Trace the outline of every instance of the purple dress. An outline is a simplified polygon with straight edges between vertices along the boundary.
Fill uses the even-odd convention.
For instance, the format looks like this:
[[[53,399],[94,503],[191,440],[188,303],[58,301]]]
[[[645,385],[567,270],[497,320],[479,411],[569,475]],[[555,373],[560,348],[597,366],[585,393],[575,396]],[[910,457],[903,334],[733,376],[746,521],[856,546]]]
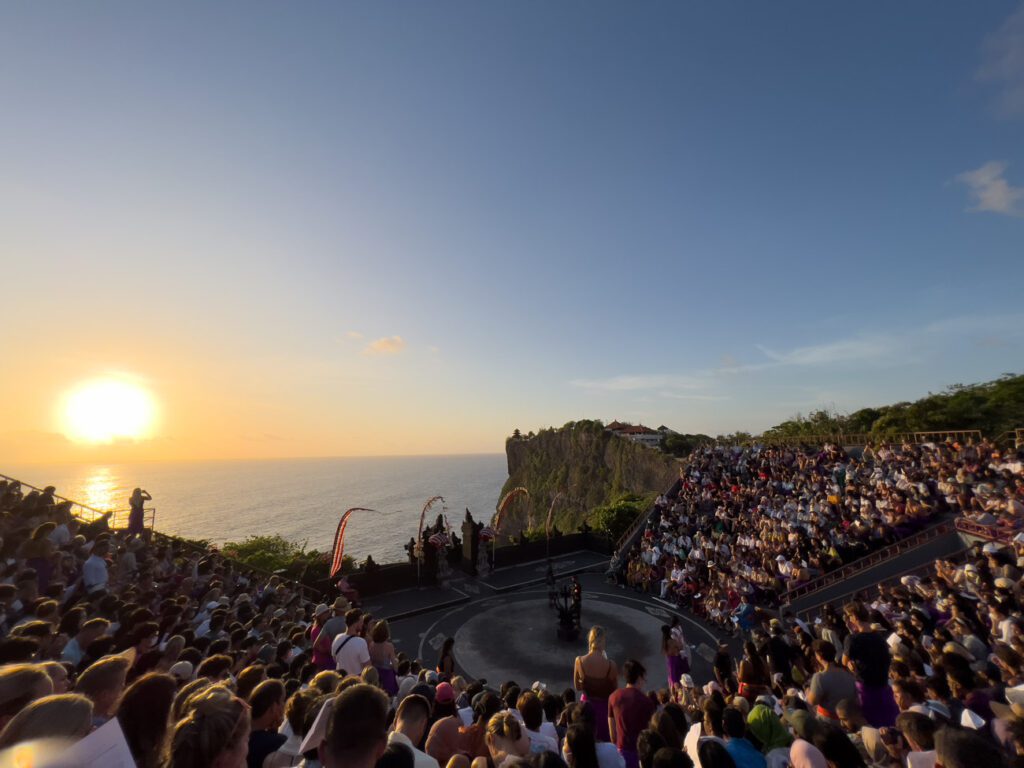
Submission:
[[[688,666],[683,658],[677,654],[667,654],[668,683],[670,688],[675,687],[679,685],[681,675],[689,671]]]
[[[895,701],[891,687],[887,684],[880,686],[866,686],[863,682],[858,680],[856,686],[863,715],[870,725],[875,728],[890,727],[895,727],[895,720],[900,711]]]

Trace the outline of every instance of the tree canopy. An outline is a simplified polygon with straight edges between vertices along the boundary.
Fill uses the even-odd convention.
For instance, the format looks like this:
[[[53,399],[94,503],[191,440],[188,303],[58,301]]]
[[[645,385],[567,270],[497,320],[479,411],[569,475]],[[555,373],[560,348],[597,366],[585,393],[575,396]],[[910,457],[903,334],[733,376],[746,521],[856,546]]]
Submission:
[[[906,432],[977,429],[989,437],[996,437],[1005,432],[1024,427],[1024,375],[1007,374],[995,381],[968,385],[955,384],[938,393],[934,393],[913,402],[902,402],[885,406],[864,408],[845,415],[826,409],[813,411],[805,416],[800,414],[764,432],[764,437],[794,437],[820,435],[865,433],[877,437]]]

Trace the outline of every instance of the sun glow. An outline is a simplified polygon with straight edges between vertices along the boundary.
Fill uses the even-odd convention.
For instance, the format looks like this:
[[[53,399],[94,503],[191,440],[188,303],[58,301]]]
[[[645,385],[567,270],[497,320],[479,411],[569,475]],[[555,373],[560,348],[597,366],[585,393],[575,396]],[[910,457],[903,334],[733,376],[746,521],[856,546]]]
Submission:
[[[150,436],[155,420],[155,403],[149,392],[134,383],[117,379],[102,379],[84,383],[66,396],[63,411],[63,423],[65,434],[74,441],[92,443],[109,443],[119,439],[140,439]]]

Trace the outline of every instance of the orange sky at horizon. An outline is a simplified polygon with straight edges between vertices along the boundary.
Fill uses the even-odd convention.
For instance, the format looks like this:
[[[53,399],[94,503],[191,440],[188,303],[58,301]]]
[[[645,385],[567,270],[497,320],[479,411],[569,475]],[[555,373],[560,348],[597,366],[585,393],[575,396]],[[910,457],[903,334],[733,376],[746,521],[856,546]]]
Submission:
[[[335,359],[231,359],[206,349],[198,342],[190,347],[163,339],[159,345],[124,345],[119,352],[114,344],[102,344],[91,354],[85,345],[69,339],[47,354],[23,350],[33,377],[4,376],[0,382],[0,402],[19,406],[6,408],[0,423],[0,457],[14,464],[255,459],[428,454],[493,453],[502,451],[504,428],[493,418],[468,429],[463,421],[457,434],[445,427],[445,418],[454,416],[448,403],[441,403],[435,386],[395,388],[407,361],[361,355],[358,344],[340,340]],[[152,396],[157,412],[152,438],[94,443],[72,440],[63,408],[68,393],[83,383],[104,379],[132,381]],[[424,369],[437,362],[435,353],[420,354]],[[462,403],[461,416],[472,406],[471,397]]]

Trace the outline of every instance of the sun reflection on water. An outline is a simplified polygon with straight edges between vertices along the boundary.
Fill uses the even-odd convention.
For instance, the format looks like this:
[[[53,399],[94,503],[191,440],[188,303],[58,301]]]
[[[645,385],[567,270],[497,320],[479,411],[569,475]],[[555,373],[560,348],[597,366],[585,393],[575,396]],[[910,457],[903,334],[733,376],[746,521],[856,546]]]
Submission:
[[[106,510],[114,508],[115,493],[117,489],[116,479],[110,468],[102,467],[95,470],[86,480],[82,488],[83,497],[80,502],[95,509]]]

